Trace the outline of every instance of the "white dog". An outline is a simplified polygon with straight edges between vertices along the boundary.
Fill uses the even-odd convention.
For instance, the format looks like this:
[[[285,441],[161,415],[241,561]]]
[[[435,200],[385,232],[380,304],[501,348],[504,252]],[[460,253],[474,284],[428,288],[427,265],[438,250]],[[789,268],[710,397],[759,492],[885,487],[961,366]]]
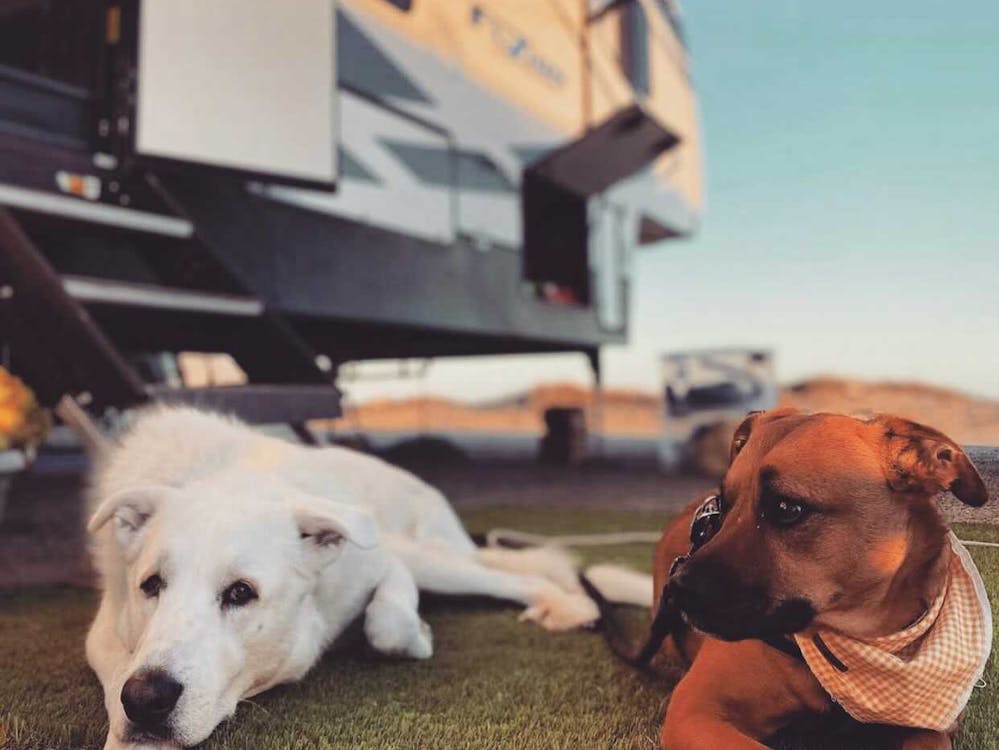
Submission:
[[[147,412],[101,462],[94,483],[95,508],[88,529],[94,536],[95,563],[103,581],[103,598],[86,642],[88,660],[103,685],[110,727],[106,747],[187,747],[205,740],[220,722],[234,714],[238,701],[278,684],[301,679],[328,645],[360,616],[368,642],[379,652],[415,658],[432,656],[432,632],[418,614],[418,589],[447,594],[485,595],[525,604],[523,617],[555,631],[593,623],[599,612],[579,588],[570,559],[552,550],[517,551],[476,548],[443,495],[418,479],[381,461],[340,447],[308,448],[259,434],[234,420],[189,409],[158,409]]]

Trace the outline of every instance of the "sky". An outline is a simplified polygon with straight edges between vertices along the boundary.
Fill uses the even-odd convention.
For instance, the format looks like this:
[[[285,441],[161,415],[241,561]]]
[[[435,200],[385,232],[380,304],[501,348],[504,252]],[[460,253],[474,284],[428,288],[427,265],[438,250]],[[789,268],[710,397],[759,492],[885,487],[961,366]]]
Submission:
[[[760,346],[776,350],[778,377],[786,383],[819,373],[874,379],[919,380],[999,399],[999,4],[991,0],[859,2],[690,0],[683,5],[693,76],[701,107],[708,205],[696,237],[639,250],[634,257],[631,332],[629,345],[604,349],[605,383],[612,387],[660,388],[659,355],[668,350],[719,345]],[[436,361],[420,380],[357,383],[348,387],[351,398],[431,394],[476,400],[507,394],[542,381],[590,382],[587,366],[580,354]]]

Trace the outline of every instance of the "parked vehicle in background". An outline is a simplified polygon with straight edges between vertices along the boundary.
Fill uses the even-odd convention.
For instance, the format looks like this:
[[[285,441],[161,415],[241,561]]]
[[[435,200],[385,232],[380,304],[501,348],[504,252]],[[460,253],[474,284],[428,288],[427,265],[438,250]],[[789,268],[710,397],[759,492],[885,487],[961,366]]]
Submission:
[[[664,400],[663,431],[660,448],[660,464],[667,471],[692,470],[715,475],[722,475],[727,465],[729,440],[732,432],[747,412],[775,408],[778,398],[778,388],[775,374],[773,353],[765,350],[727,349],[705,349],[669,353],[663,356]]]

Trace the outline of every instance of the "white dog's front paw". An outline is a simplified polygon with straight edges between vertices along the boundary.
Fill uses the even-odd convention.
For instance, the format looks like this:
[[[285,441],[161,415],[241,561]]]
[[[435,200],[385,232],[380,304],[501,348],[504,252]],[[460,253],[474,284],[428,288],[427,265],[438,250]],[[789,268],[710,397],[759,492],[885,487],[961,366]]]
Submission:
[[[420,659],[425,659],[433,656],[433,641],[431,629],[428,624],[421,620],[417,612],[389,601],[378,600],[372,602],[366,610],[365,633],[368,641],[375,650],[385,654]]]
[[[595,603],[583,593],[569,593],[555,587],[544,589],[520,615],[520,621],[532,621],[551,631],[562,631],[591,626],[599,619],[600,613]]]
[[[424,659],[430,658],[433,654],[433,637],[431,629],[429,625],[421,619],[419,622],[419,632],[411,642],[407,653],[411,658]]]

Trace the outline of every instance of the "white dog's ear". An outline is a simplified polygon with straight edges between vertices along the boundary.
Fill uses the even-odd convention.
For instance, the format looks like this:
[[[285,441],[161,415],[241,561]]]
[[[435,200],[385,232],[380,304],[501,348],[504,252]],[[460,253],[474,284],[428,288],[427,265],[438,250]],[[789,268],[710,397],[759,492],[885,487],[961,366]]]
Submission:
[[[378,546],[378,534],[374,518],[367,512],[347,504],[318,497],[300,495],[292,499],[293,513],[302,539],[312,553],[318,553],[320,566],[330,562],[339,555],[346,543],[352,543],[364,549],[370,549]]]
[[[113,494],[107,498],[100,504],[87,525],[88,532],[94,534],[110,521],[114,523],[114,536],[122,546],[129,546],[137,539],[149,519],[166,496],[177,491],[167,486],[153,486],[127,489]]]

